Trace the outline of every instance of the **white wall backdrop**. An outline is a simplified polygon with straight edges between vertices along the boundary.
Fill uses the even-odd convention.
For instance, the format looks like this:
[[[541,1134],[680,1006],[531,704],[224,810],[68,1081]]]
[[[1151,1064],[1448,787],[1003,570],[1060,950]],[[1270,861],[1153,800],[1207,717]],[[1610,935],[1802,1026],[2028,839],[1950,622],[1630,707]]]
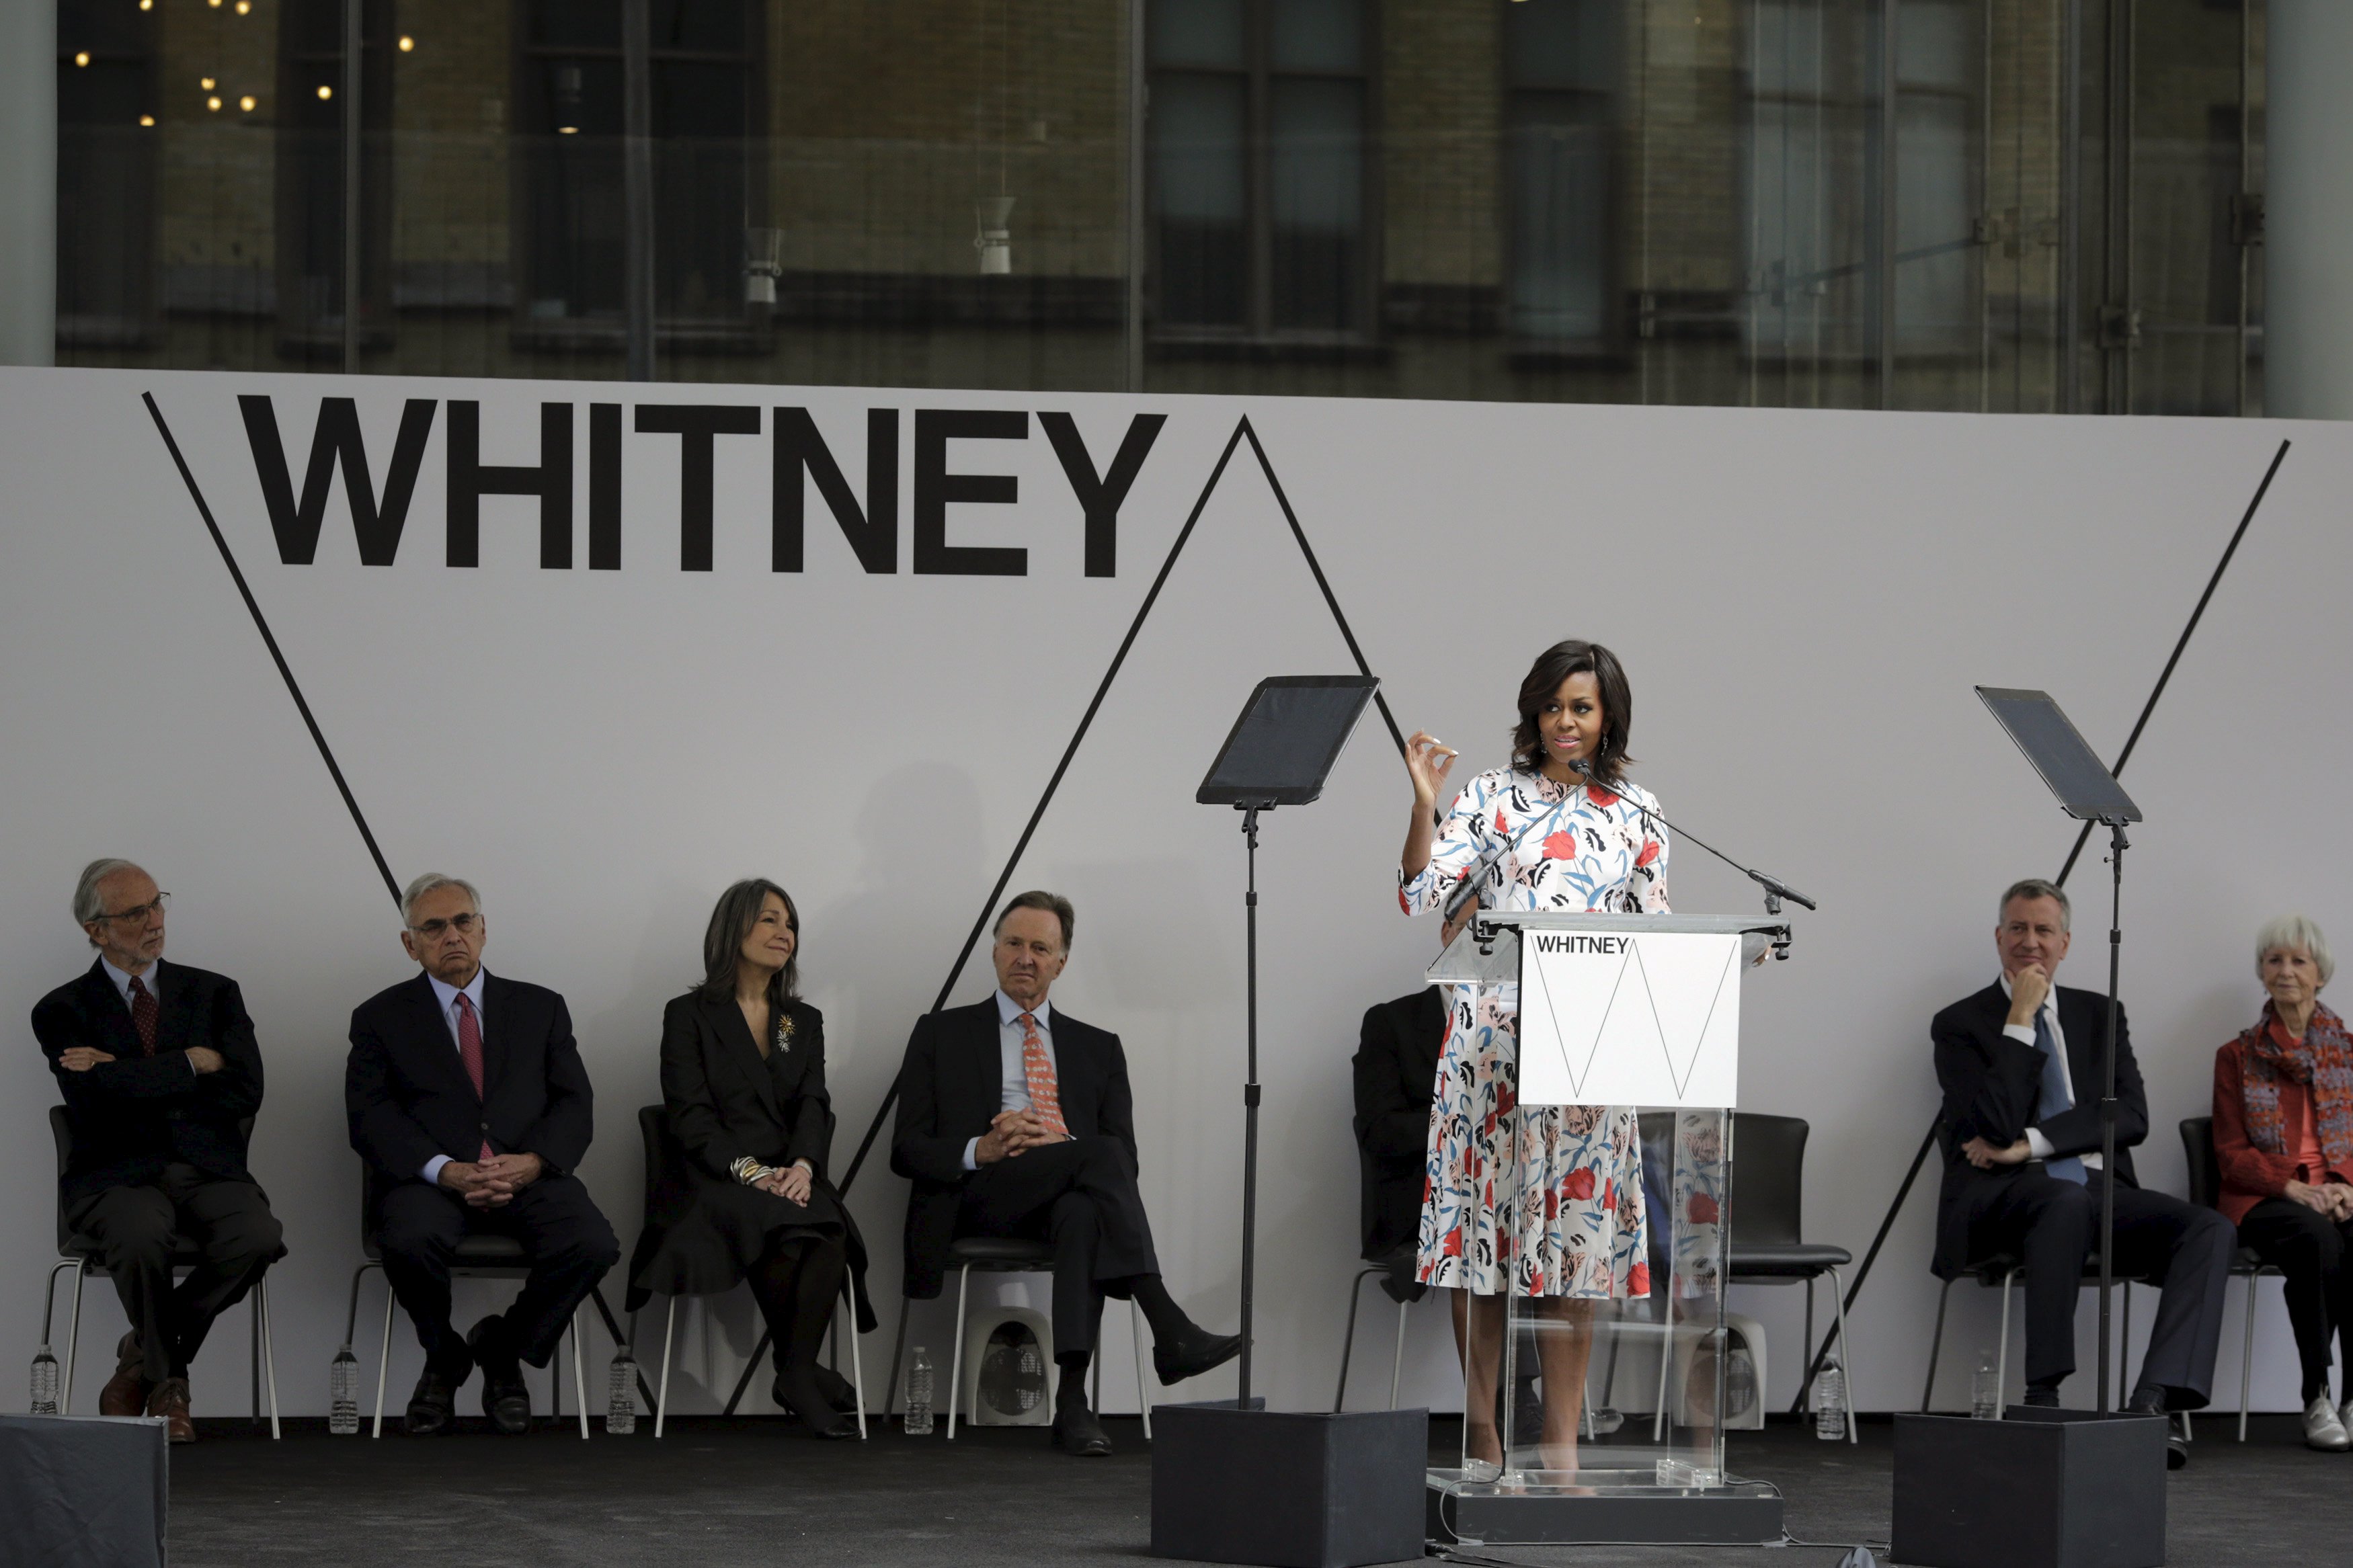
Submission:
[[[1742,1103],[1812,1121],[1807,1230],[1861,1252],[1933,1110],[1927,1016],[1992,976],[1993,898],[2011,878],[2056,872],[2073,830],[1978,704],[1972,683],[2049,688],[2105,756],[2118,747],[2282,436],[2295,443],[2125,777],[2148,815],[2127,865],[2124,989],[2155,1120],[2143,1180],[2182,1191],[2176,1119],[2205,1110],[2213,1048],[2254,1014],[2251,934],[2264,917],[2298,908],[2353,941],[2344,806],[2350,435],[2330,426],[1599,407],[0,371],[0,1016],[8,1017],[5,1340],[21,1370],[37,1338],[37,1270],[53,1255],[52,1083],[25,1018],[90,961],[68,899],[86,858],[132,856],[174,893],[169,955],[242,982],[269,1073],[252,1157],[293,1247],[273,1276],[280,1385],[292,1413],[321,1414],[359,1241],[340,1091],[350,1007],[408,973],[388,897],[148,415],[153,391],[398,877],[438,868],[484,887],[491,968],[565,992],[598,1092],[598,1137],[583,1173],[628,1244],[640,1217],[636,1108],[654,1100],[660,1005],[692,982],[710,902],[736,876],[776,876],[801,902],[806,992],[826,1012],[844,1164],[1238,418],[1252,421],[1402,725],[1440,733],[1476,768],[1503,760],[1515,684],[1535,650],[1567,634],[1609,643],[1632,674],[1639,773],[1677,818],[1809,890],[1793,958],[1748,982]],[[1172,1289],[1207,1324],[1230,1327],[1238,1279],[1243,933],[1237,818],[1190,798],[1243,696],[1261,675],[1345,670],[1347,656],[1247,446],[1212,498],[1012,882],[1070,893],[1081,924],[1057,1005],[1124,1036],[1136,1085],[1145,1185]],[[1328,1400],[1357,1228],[1347,1063],[1364,1006],[1413,988],[1436,930],[1398,916],[1393,866],[1410,794],[1387,734],[1368,717],[1320,804],[1268,818],[1261,858],[1266,1091],[1260,1363],[1278,1405]],[[916,409],[1068,411],[1102,468],[1137,411],[1168,416],[1120,513],[1116,575],[1083,574],[1080,508],[1045,436],[952,443],[950,472],[1017,476],[1018,502],[950,506],[948,542],[1026,548],[1025,575],[913,573]],[[363,566],[339,479],[312,565],[280,561],[237,397],[270,395],[299,495],[322,396],[354,397],[379,492],[406,399],[439,400],[395,563]],[[774,408],[807,407],[862,500],[869,408],[900,410],[899,571],[865,573],[812,488],[803,572],[769,570]],[[680,570],[681,441],[625,421],[622,566],[588,570],[589,412],[595,400],[757,409],[763,436],[717,438],[712,569]],[[535,500],[484,500],[480,566],[445,565],[446,458],[449,400],[479,401],[485,462],[535,463],[543,401],[575,405],[574,568],[543,570]],[[1926,1363],[1934,1169],[1906,1209],[1853,1317],[1862,1406],[1910,1407]],[[680,1409],[714,1409],[758,1331],[740,1291],[685,1340]],[[866,1364],[887,1360],[904,1191],[877,1153],[854,1191],[886,1320]],[[1437,1406],[1460,1400],[1441,1311],[1414,1312],[1405,1393]],[[1939,1398],[1955,1404],[1996,1322],[1988,1292],[1957,1289]],[[1669,881],[1679,910],[1750,911],[1748,884],[1679,846]],[[2082,941],[2062,980],[2101,986],[2107,900],[2096,849],[2073,877]],[[2258,1306],[2256,1404],[2289,1407],[2295,1369],[2275,1282]],[[247,1352],[238,1311],[197,1365],[199,1413],[242,1409]],[[1795,1390],[1799,1295],[1738,1292],[1774,1334],[1774,1405]],[[83,1409],[121,1321],[110,1286],[92,1284],[84,1320]],[[1106,1405],[1129,1409],[1124,1315],[1110,1316]],[[948,1305],[930,1303],[910,1334],[945,1363]],[[2236,1290],[2216,1400],[2238,1398]],[[396,1327],[395,1408],[417,1365],[405,1319]],[[358,1348],[369,1356],[382,1297],[370,1282]],[[953,1000],[987,994],[983,950]]]

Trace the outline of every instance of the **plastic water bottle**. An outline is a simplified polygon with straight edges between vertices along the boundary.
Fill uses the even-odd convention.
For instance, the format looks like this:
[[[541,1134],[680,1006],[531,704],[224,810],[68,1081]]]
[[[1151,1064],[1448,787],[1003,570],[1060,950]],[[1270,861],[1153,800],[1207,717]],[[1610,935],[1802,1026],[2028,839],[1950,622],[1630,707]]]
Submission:
[[[1844,1441],[1848,1428],[1847,1392],[1842,1367],[1834,1354],[1824,1362],[1815,1382],[1814,1426],[1818,1440]]]
[[[341,1347],[331,1363],[330,1375],[330,1434],[339,1436],[356,1436],[359,1430],[358,1382],[358,1366],[350,1343]]]
[[[637,1417],[636,1390],[638,1367],[628,1347],[625,1344],[617,1348],[610,1363],[608,1376],[608,1403],[605,1419],[605,1429],[608,1435],[622,1436],[634,1434]]]
[[[906,1377],[904,1431],[908,1436],[929,1436],[934,1428],[933,1402],[934,1371],[923,1347],[918,1346],[913,1349]]]
[[[1995,1357],[1989,1352],[1981,1353],[1971,1384],[1971,1416],[1977,1419],[1998,1419],[2001,1413],[2001,1392]]]
[[[45,1342],[40,1345],[31,1364],[29,1413],[36,1415],[54,1415],[59,1414],[59,1372],[58,1363],[48,1345]]]

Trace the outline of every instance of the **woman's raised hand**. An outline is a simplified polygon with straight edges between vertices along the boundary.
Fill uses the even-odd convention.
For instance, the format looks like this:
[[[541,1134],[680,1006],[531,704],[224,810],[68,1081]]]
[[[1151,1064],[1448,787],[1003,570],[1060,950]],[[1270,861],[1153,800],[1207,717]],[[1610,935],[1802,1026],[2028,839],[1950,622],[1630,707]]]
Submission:
[[[1459,753],[1444,745],[1426,731],[1417,731],[1407,742],[1406,761],[1414,786],[1418,805],[1425,808],[1434,805]]]

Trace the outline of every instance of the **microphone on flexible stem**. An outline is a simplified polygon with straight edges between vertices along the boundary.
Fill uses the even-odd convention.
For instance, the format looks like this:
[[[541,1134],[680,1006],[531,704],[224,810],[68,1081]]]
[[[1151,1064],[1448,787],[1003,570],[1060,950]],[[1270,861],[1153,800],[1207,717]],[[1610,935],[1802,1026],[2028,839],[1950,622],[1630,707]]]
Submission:
[[[1786,900],[1814,911],[1818,907],[1815,902],[1770,874],[1745,865],[1665,818],[1663,814],[1630,797],[1625,797],[1644,817],[1654,820],[1759,884],[1764,889],[1767,914],[1779,916],[1781,900]],[[1586,763],[1577,759],[1567,759],[1567,765],[1589,784],[1600,784]],[[1786,952],[1777,951],[1777,956],[1786,957]]]

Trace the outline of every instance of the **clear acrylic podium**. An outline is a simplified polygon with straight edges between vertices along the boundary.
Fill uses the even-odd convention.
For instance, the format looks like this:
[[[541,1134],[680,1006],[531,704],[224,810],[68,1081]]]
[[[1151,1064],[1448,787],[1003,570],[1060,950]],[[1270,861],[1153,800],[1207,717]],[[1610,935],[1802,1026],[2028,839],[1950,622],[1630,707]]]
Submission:
[[[1482,910],[1427,972],[1431,982],[1518,991],[1519,1037],[1499,1031],[1513,1101],[1498,1122],[1512,1154],[1543,1132],[1542,1118],[1635,1115],[1641,1147],[1640,1194],[1619,1194],[1621,1222],[1638,1203],[1646,1213],[1648,1294],[1614,1300],[1532,1296],[1517,1266],[1500,1295],[1471,1297],[1465,1344],[1465,1442],[1454,1465],[1428,1472],[1426,1510],[1431,1540],[1465,1542],[1763,1542],[1782,1538],[1782,1502],[1776,1488],[1726,1474],[1722,1413],[1763,1398],[1746,1357],[1727,1354],[1725,1294],[1740,984],[1768,945],[1785,950],[1788,928],[1780,920]],[[1517,1214],[1526,1163],[1516,1157],[1493,1171],[1495,1209]]]

